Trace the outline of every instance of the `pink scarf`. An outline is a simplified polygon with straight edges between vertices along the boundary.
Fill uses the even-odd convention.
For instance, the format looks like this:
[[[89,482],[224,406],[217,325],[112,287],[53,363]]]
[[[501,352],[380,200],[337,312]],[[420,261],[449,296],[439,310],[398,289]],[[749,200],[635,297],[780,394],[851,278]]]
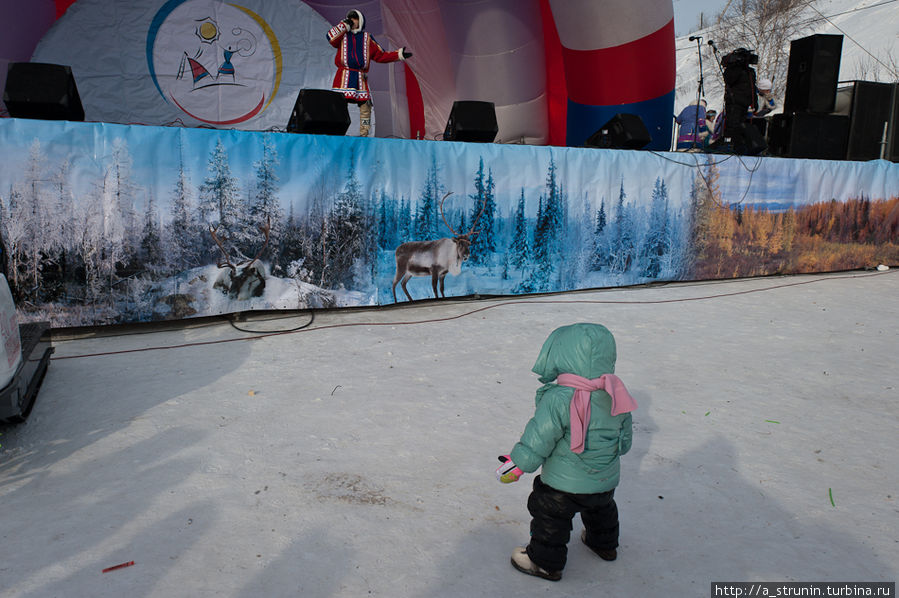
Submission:
[[[595,390],[604,390],[610,394],[612,399],[611,415],[615,416],[633,411],[637,408],[637,403],[628,392],[620,378],[613,374],[606,374],[594,379],[587,379],[577,375],[568,373],[563,373],[558,376],[556,381],[559,385],[574,388],[575,392],[570,404],[571,450],[575,453],[583,453],[585,446],[585,440],[590,418],[590,393]]]

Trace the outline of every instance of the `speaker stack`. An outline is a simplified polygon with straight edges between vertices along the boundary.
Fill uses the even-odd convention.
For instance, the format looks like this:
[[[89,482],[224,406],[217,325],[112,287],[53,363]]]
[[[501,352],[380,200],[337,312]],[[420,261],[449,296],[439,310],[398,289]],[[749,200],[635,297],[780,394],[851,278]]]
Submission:
[[[498,131],[498,126],[495,111],[495,106],[493,102],[465,100],[467,101],[454,101],[444,132],[443,139],[449,141],[474,142],[482,142],[489,143],[494,141]]]
[[[85,114],[70,66],[44,63],[15,62],[9,64],[3,100],[11,117],[48,120],[84,121]]]
[[[813,35],[791,42],[787,86],[784,103],[784,113],[773,117],[768,133],[770,154],[788,157],[842,160],[869,160],[883,157],[899,162],[899,84],[862,81],[838,82],[842,35]]]
[[[773,116],[768,133],[769,153],[783,157],[826,159],[845,159],[848,140],[849,120],[848,116],[833,114],[836,99],[843,35],[817,34],[805,38],[793,40],[791,44],[783,114]]]
[[[849,129],[849,118],[845,116],[804,112],[798,112],[791,114],[777,114],[772,116],[768,131],[768,149],[770,154],[783,157],[840,160],[845,158]]]
[[[317,89],[301,89],[298,96],[287,126],[287,132],[344,136],[351,122],[346,100],[341,93],[329,90]]]
[[[899,153],[896,146],[899,142],[895,130],[899,124],[899,85],[892,83],[886,83],[863,81],[851,81],[843,84],[838,89],[835,113],[849,117],[849,128],[846,158],[850,160],[867,160],[878,159],[882,156],[899,162]]]
[[[627,113],[619,113],[614,116],[587,139],[583,147],[592,148],[633,149],[640,149],[651,142],[651,136],[639,115]]]

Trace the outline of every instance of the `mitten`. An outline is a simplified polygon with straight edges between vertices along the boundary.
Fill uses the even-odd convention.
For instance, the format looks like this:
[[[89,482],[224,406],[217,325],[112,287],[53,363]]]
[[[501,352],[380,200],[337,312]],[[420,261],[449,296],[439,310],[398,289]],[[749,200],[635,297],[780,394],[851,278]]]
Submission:
[[[521,469],[517,467],[508,454],[504,456],[499,456],[498,459],[503,463],[496,470],[497,479],[502,483],[512,483],[518,481],[519,479],[524,473]]]
[[[403,60],[404,60],[413,56],[412,52],[407,47],[403,47],[400,53]]]

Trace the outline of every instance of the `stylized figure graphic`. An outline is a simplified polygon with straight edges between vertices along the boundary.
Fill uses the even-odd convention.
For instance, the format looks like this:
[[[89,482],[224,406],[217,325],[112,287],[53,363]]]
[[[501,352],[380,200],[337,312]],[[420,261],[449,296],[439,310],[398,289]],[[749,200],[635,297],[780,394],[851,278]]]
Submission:
[[[178,79],[182,79],[186,70],[186,66],[190,67],[192,78],[195,89],[200,82],[207,77],[212,78],[211,74],[201,63],[196,60],[200,54],[199,51],[195,58],[189,57],[185,51],[181,63],[177,77]]]
[[[169,0],[154,18],[148,34],[148,63],[155,85],[165,100],[192,118],[211,125],[233,125],[246,122],[265,110],[277,94],[283,65],[279,45],[272,29],[259,15],[246,7],[217,0]]]
[[[224,61],[219,68],[218,71],[217,79],[224,75],[230,75],[233,81],[235,77],[235,70],[233,64],[231,63],[231,59],[235,52],[229,49],[223,50]]]

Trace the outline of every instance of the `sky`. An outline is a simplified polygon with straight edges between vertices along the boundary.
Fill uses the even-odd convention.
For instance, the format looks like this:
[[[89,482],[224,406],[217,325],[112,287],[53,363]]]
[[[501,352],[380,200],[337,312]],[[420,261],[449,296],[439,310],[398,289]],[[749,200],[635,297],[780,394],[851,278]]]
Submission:
[[[700,12],[704,15],[703,19],[712,18],[726,6],[728,0],[673,0],[673,4],[675,24],[675,32],[677,36],[681,36],[686,35],[698,28],[699,18]]]

